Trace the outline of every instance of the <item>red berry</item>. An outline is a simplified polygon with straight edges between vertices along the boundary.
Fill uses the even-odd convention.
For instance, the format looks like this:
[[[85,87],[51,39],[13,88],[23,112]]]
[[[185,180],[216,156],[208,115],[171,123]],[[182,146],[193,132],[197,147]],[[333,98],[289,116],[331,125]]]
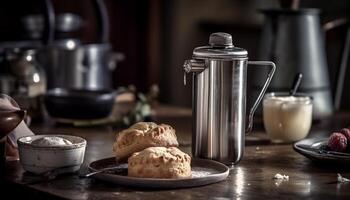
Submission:
[[[347,146],[347,139],[343,134],[336,132],[335,133],[331,133],[333,134],[329,137],[328,143],[328,146],[331,150],[340,152],[344,152],[346,150]]]
[[[346,128],[344,128],[339,132],[342,133],[347,139],[348,143],[350,143],[350,129]]]

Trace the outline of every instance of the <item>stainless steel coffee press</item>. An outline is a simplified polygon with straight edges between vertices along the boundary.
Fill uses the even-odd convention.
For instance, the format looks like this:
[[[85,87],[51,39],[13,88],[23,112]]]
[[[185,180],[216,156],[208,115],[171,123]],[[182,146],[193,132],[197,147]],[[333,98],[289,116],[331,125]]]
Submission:
[[[206,158],[216,160],[229,165],[239,162],[243,155],[245,143],[245,133],[251,131],[253,123],[253,115],[267,88],[272,78],[276,68],[274,62],[264,61],[248,61],[248,52],[244,49],[233,46],[232,42],[232,38],[230,34],[218,32],[210,35],[209,46],[198,47],[194,49],[192,59],[184,62],[184,84],[186,84],[186,73],[193,73],[193,101],[192,105],[193,113],[192,153],[194,157]],[[247,65],[269,66],[270,70],[268,76],[260,93],[250,111],[248,128],[245,129],[246,99]]]

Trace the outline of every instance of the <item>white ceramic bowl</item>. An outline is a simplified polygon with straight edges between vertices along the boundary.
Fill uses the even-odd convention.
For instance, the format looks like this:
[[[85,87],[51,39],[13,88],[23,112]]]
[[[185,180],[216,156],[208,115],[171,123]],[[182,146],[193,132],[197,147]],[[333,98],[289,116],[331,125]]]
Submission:
[[[57,170],[57,174],[64,173],[74,172],[80,169],[81,164],[83,163],[86,145],[86,140],[80,137],[68,135],[36,135],[32,136],[28,136],[22,137],[17,140],[19,152],[20,161],[24,169],[25,170],[37,174],[41,174],[53,170]],[[31,142],[37,139],[44,137],[51,137],[53,136],[60,137],[68,140],[73,143],[70,145],[45,147],[37,145],[31,144]]]

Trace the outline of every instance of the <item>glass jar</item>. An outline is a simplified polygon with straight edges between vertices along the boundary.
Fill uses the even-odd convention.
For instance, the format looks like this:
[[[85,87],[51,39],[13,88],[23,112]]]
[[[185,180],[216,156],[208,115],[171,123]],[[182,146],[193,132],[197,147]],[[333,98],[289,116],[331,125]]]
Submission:
[[[28,111],[28,115],[34,119],[43,117],[43,105],[42,101],[43,95],[46,91],[46,76],[44,71],[36,59],[36,50],[32,49],[18,49],[20,50],[15,50],[11,53],[8,56],[11,71],[16,78],[16,86],[15,90],[13,94],[11,94],[13,98],[17,101],[21,108]]]
[[[270,93],[265,95],[263,102],[263,120],[265,129],[269,137],[273,143],[284,143],[293,142],[302,139],[306,137],[311,127],[312,121],[312,97],[302,94],[297,94],[293,96],[289,95],[289,93]]]

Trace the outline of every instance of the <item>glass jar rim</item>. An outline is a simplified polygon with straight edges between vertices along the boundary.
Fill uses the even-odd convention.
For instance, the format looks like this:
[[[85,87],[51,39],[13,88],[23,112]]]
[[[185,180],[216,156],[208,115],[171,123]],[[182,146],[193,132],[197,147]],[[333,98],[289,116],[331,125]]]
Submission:
[[[277,101],[281,101],[282,100],[277,98],[280,97],[295,97],[299,100],[295,101],[291,101],[289,102],[298,103],[311,103],[313,101],[313,97],[305,93],[296,93],[294,96],[290,95],[290,93],[286,92],[272,92],[270,93],[266,93],[264,97],[264,100],[269,99]],[[271,98],[273,97],[278,97],[275,99]],[[300,97],[299,99],[297,98]]]

